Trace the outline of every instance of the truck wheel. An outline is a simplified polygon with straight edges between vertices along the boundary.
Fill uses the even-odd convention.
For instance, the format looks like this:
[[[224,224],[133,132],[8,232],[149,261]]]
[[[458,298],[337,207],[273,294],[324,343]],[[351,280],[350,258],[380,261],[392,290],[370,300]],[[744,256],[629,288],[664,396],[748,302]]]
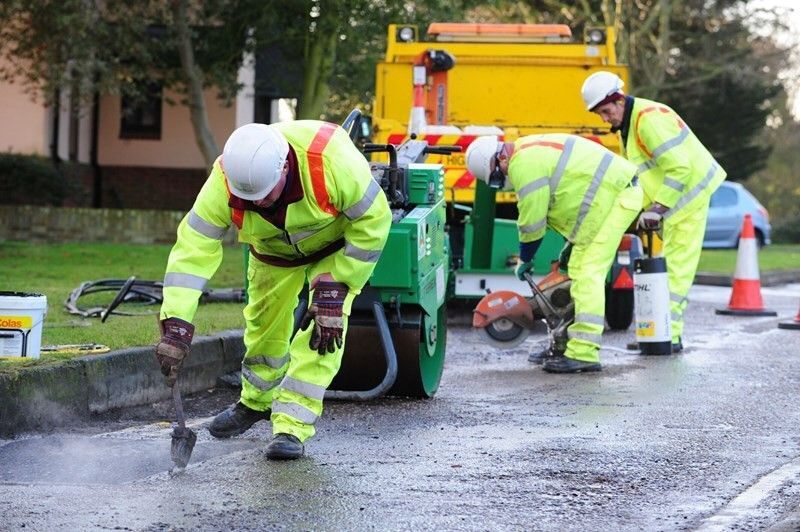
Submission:
[[[606,320],[611,330],[627,330],[631,324],[633,319],[634,299],[632,290],[615,290],[607,285],[606,290],[605,313]]]

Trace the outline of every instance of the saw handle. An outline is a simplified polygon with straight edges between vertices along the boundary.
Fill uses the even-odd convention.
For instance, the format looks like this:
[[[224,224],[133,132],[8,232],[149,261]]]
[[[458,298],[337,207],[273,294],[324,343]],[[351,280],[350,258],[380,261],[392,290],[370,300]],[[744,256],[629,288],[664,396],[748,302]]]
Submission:
[[[566,349],[566,345],[568,338],[566,330],[571,321],[560,316],[549,299],[542,291],[534,280],[530,272],[525,272],[524,277],[531,288],[535,299],[537,296],[542,302],[541,308],[545,315],[545,320],[552,336],[552,348],[556,351],[563,353]]]
[[[543,293],[534,280],[530,272],[524,272],[524,277],[534,294],[534,297],[538,296],[542,301],[547,314],[546,318],[549,323],[552,319],[561,321],[557,311],[553,306],[549,299]]]
[[[638,229],[639,233],[645,235],[647,244],[645,248],[647,258],[654,258],[654,235],[659,234],[661,229],[653,228],[647,228],[645,229]]]

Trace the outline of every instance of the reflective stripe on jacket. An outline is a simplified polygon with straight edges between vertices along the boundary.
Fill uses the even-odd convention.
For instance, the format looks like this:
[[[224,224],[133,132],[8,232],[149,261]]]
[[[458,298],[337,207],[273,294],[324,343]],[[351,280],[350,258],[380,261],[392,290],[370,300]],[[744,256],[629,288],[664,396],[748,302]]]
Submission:
[[[177,241],[170,255],[165,276],[161,317],[177,317],[192,322],[201,292],[222,261],[222,238],[231,223],[241,224],[238,241],[249,244],[258,253],[289,260],[302,259],[344,238],[344,247],[334,253],[333,278],[358,291],[367,283],[387,238],[392,216],[386,198],[379,185],[372,177],[367,161],[354,145],[344,130],[333,124],[318,121],[306,120],[276,124],[272,126],[281,131],[295,151],[304,194],[302,199],[287,206],[284,229],[278,228],[253,211],[234,211],[229,207],[225,175],[219,158],[215,163],[191,210],[179,225]]]
[[[530,242],[543,238],[547,225],[574,243],[588,243],[594,238],[611,209],[619,192],[629,185],[636,173],[636,168],[629,162],[595,142],[578,136],[563,134],[542,134],[522,137],[515,141],[515,149],[509,163],[509,177],[517,194],[519,214],[518,225],[521,242]],[[641,204],[630,208],[639,209]]]
[[[656,102],[640,98],[634,98],[625,150],[626,158],[637,166],[641,184],[646,195],[645,204],[656,202],[671,208],[673,213],[697,196],[709,197],[725,178],[726,173],[676,112],[667,106]]]

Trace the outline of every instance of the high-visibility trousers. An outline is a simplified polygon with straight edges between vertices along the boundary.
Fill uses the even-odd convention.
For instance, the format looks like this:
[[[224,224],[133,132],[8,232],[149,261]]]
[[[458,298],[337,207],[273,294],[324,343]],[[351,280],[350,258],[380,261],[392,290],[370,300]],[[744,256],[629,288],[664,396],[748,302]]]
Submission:
[[[572,281],[570,292],[575,306],[575,320],[568,328],[568,341],[565,357],[587,362],[599,362],[599,346],[605,323],[605,284],[607,275],[624,233],[636,218],[642,208],[643,192],[639,186],[630,186],[619,193],[611,210],[603,223],[602,228],[591,242],[583,245],[574,245],[568,265],[569,275]]]
[[[313,279],[319,274],[333,271],[333,254],[316,263],[294,267],[280,267],[265,264],[251,257],[248,268],[248,303],[244,310],[246,325],[244,340],[246,351],[242,366],[242,383],[241,402],[249,408],[260,411],[271,409],[272,434],[287,433],[303,441],[315,435],[315,423],[322,414],[324,393],[340,368],[345,343],[334,352],[322,355],[308,347],[314,324],[299,332],[290,340],[294,325],[293,312],[299,303],[299,294],[307,279]],[[351,290],[345,300],[343,341],[346,334],[349,311],[356,293]]]
[[[693,283],[702,250],[710,198],[703,196],[695,199],[666,217],[663,224],[663,253],[667,263],[668,283],[670,294],[671,328],[672,342],[677,343],[682,335],[684,326],[683,314],[688,304],[687,295]]]

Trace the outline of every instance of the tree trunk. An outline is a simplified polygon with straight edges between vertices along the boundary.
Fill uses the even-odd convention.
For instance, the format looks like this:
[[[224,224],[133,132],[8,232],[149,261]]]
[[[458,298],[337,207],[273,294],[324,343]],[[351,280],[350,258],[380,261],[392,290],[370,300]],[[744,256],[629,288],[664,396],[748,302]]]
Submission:
[[[336,53],[336,48],[338,36],[338,24],[318,24],[314,33],[309,34],[308,39],[310,39],[305,60],[305,67],[302,96],[298,106],[298,119],[319,119],[323,113],[327,101],[330,94],[330,88],[328,82],[332,74]]]
[[[210,129],[203,89],[203,77],[202,72],[195,62],[191,31],[189,26],[187,10],[187,0],[173,0],[172,8],[178,39],[178,49],[188,94],[188,102],[191,120],[197,144],[203,155],[207,168],[210,169],[219,154],[219,149]]]

